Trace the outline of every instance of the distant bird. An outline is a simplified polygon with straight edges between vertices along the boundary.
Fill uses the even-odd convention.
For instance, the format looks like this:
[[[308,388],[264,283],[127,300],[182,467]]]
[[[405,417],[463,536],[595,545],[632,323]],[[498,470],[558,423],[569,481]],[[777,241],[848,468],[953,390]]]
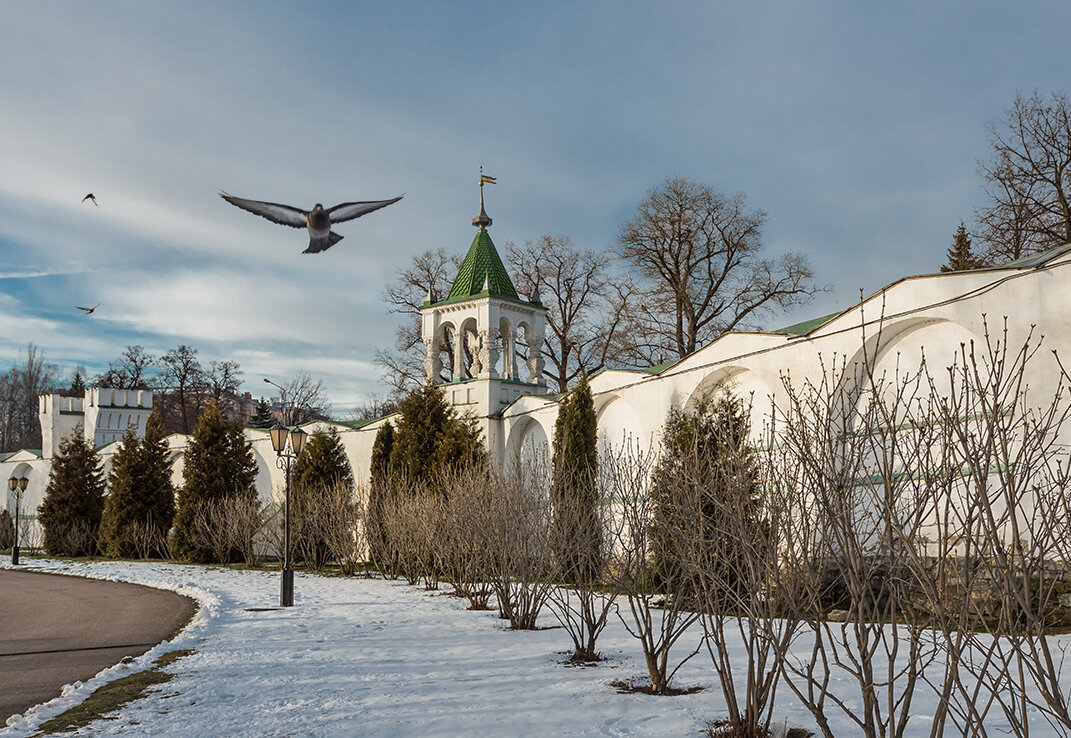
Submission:
[[[76,306],[76,308],[80,310],[85,311],[86,315],[90,315],[99,307],[101,303],[99,303],[90,308],[85,307],[81,306]]]
[[[220,196],[232,205],[261,216],[275,223],[297,228],[307,227],[310,235],[309,247],[301,253],[316,253],[326,250],[344,238],[331,231],[332,224],[353,219],[400,201],[401,196],[387,200],[343,203],[325,210],[319,202],[309,211],[281,204],[243,199],[221,192]]]
[[[93,193],[89,193],[82,200],[83,204],[87,200],[91,200],[96,207],[98,204],[96,199]]]

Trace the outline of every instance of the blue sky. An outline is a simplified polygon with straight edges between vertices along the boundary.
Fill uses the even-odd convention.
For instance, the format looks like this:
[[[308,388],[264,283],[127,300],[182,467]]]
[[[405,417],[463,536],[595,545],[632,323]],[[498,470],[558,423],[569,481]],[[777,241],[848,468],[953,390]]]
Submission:
[[[986,154],[985,123],[998,121],[1018,91],[1069,89],[1065,39],[1071,8],[1066,2],[426,3],[43,2],[5,4],[0,27],[0,371],[34,343],[66,371],[81,361],[94,370],[136,342],[157,354],[182,342],[198,347],[203,359],[238,359],[251,392],[262,394],[261,376],[282,380],[303,369],[323,379],[339,416],[382,388],[372,359],[376,346],[389,346],[397,320],[381,301],[382,286],[415,254],[431,247],[463,252],[472,239],[479,165],[499,179],[486,195],[497,245],[562,232],[583,248],[607,249],[648,188],[675,174],[696,178],[770,213],[763,233],[769,254],[802,251],[829,292],[794,313],[771,319],[769,328],[828,313],[904,275],[936,271],[957,226],[983,201],[976,166]],[[401,203],[335,228],[346,239],[326,253],[304,256],[304,232],[274,225],[223,203],[217,192],[302,206],[407,195]],[[99,303],[97,314],[86,319],[73,306]],[[97,194],[99,208],[79,202],[88,191]]]

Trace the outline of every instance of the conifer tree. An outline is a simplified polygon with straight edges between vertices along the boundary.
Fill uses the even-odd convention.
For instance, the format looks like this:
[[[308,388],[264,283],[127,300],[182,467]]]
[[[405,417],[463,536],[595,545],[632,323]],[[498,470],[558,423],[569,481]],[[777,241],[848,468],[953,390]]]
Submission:
[[[383,566],[390,566],[386,559],[387,545],[383,518],[385,505],[391,492],[390,467],[390,459],[394,441],[394,430],[392,424],[388,421],[381,426],[377,432],[372,448],[370,470],[370,484],[366,528],[366,533],[371,559]]]
[[[744,516],[755,535],[759,535],[757,477],[753,461],[754,450],[748,444],[750,420],[743,402],[726,390],[705,401],[693,412],[671,411],[663,436],[663,455],[653,474],[651,491],[654,504],[652,527],[655,575],[673,592],[689,567],[683,563],[687,555],[680,550],[680,530],[687,528],[700,537],[707,550],[707,559],[715,565],[720,561],[724,570],[718,572],[721,581],[730,581],[733,570],[730,559],[735,548],[716,521],[717,510],[729,500],[735,505],[744,505]],[[698,508],[701,520],[680,520],[681,515],[692,516]]]
[[[134,428],[128,429],[113,459],[109,483],[110,491],[105,503],[101,526],[102,549],[106,555],[130,557],[139,554],[139,549],[135,542],[135,528],[150,526],[157,540],[164,541],[174,515],[174,491],[171,481],[169,451],[165,438],[165,428],[158,410],[154,410],[147,423],[145,440],[139,443]],[[163,557],[167,553],[160,547],[149,554]]]
[[[14,522],[11,513],[5,509],[0,511],[0,550],[8,550],[13,546],[14,540]]]
[[[184,470],[184,483],[179,493],[170,546],[173,557],[186,561],[203,562],[212,560],[213,552],[195,543],[193,532],[194,515],[197,509],[206,503],[241,496],[255,497],[256,464],[251,444],[245,439],[242,426],[238,423],[224,421],[218,403],[210,402],[194,429],[186,454]]]
[[[63,439],[53,460],[44,499],[38,511],[38,520],[44,529],[44,546],[48,554],[74,556],[95,554],[97,547],[97,538],[104,502],[105,482],[93,444],[83,436],[82,426],[78,426],[71,434]]]
[[[954,236],[952,245],[947,251],[947,263],[940,268],[940,272],[949,272],[973,269],[983,266],[981,259],[971,251],[971,240],[962,221]]]
[[[257,405],[254,415],[249,419],[248,426],[254,428],[262,428],[266,429],[272,427],[275,422],[271,409],[262,396]]]
[[[563,578],[573,583],[592,580],[601,568],[601,533],[599,527],[597,480],[597,423],[592,394],[585,374],[581,375],[580,383],[561,401],[554,432],[552,470],[556,555]]]
[[[390,468],[392,477],[414,483],[427,482],[444,470],[461,468],[469,464],[482,464],[486,456],[475,419],[458,417],[453,408],[447,404],[440,389],[428,382],[404,399],[400,407],[401,416],[390,455]]]

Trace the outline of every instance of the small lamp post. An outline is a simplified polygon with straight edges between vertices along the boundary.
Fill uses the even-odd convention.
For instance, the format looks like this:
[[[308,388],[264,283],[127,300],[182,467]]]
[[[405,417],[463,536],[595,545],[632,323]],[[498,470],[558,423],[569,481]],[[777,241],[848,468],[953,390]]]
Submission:
[[[280,606],[288,607],[293,605],[293,572],[290,553],[290,504],[291,488],[290,477],[292,464],[300,455],[305,443],[307,433],[299,427],[289,428],[277,423],[269,432],[273,448],[277,455],[277,466],[285,471],[284,560],[283,564],[280,594]]]
[[[13,566],[19,565],[19,525],[20,511],[21,493],[25,491],[29,482],[28,477],[24,476],[19,479],[13,476],[8,479],[9,490],[15,493],[14,539],[11,557]]]

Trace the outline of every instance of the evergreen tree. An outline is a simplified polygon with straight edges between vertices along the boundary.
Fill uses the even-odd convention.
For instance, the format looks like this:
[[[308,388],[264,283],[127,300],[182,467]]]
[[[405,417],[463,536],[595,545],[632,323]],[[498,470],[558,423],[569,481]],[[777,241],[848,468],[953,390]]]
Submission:
[[[14,522],[11,513],[5,509],[0,511],[0,550],[7,550],[13,547],[15,534],[14,527]]]
[[[389,567],[391,563],[386,561],[387,544],[383,518],[386,501],[391,492],[390,469],[390,461],[394,440],[394,430],[392,424],[388,421],[381,426],[377,432],[372,448],[370,470],[370,483],[366,533],[371,559],[384,567]]]
[[[400,408],[401,416],[390,454],[390,470],[393,478],[414,483],[427,482],[444,470],[461,468],[469,464],[482,464],[486,458],[476,420],[469,418],[459,418],[453,408],[447,404],[440,389],[429,382],[404,399]]]
[[[354,491],[354,482],[351,468],[341,440],[336,429],[332,426],[328,431],[316,430],[308,439],[292,471],[291,484],[292,521],[295,525],[296,535],[300,540],[297,550],[304,553],[307,563],[318,569],[327,561],[328,547],[323,537],[322,524],[330,525],[335,521],[321,521],[322,509],[321,500],[327,495],[330,488],[340,485],[347,489],[347,498],[352,498]]]
[[[195,511],[205,503],[240,496],[255,497],[256,464],[251,444],[245,438],[242,426],[238,423],[224,421],[218,403],[210,402],[194,429],[186,454],[184,470],[184,483],[179,493],[170,546],[173,557],[186,561],[203,562],[212,560],[212,551],[196,544],[192,533]]]
[[[261,428],[266,429],[271,427],[276,423],[270,407],[262,396],[257,405],[254,414],[248,421],[248,426],[254,428]]]
[[[63,439],[53,460],[44,499],[38,511],[38,520],[44,529],[44,547],[49,554],[70,556],[91,555],[96,552],[98,531],[104,504],[105,482],[93,444],[83,436],[82,426],[78,426],[71,434]]]
[[[135,542],[135,527],[151,526],[157,539],[164,542],[174,515],[174,491],[171,481],[169,454],[163,421],[158,411],[154,410],[147,424],[145,440],[139,444],[134,428],[128,429],[113,459],[109,483],[110,491],[105,503],[101,526],[102,548],[107,556],[137,556],[139,552]],[[167,554],[162,548],[156,548],[150,555],[162,556]]]
[[[86,384],[85,367],[80,364],[74,369],[72,376],[70,386],[68,391],[71,396],[83,396],[86,389]]]
[[[751,534],[759,536],[757,479],[752,448],[747,444],[750,421],[743,402],[726,391],[702,403],[693,413],[671,412],[663,435],[663,455],[653,474],[652,493],[654,508],[652,525],[655,574],[670,591],[676,591],[692,567],[686,564],[688,554],[681,550],[681,531],[686,530],[690,541],[702,543],[703,564],[720,568],[715,572],[707,572],[720,582],[733,584],[734,539],[747,531],[728,531],[718,521],[718,510],[729,504],[742,511]]]
[[[940,268],[940,272],[948,272],[975,269],[983,266],[981,259],[971,251],[971,240],[962,221],[954,236],[952,245],[947,251],[947,263]]]
[[[601,533],[599,526],[597,479],[597,424],[592,395],[586,374],[582,374],[580,382],[560,403],[554,431],[552,470],[556,556],[562,576],[571,583],[587,582],[598,576],[601,565]]]

